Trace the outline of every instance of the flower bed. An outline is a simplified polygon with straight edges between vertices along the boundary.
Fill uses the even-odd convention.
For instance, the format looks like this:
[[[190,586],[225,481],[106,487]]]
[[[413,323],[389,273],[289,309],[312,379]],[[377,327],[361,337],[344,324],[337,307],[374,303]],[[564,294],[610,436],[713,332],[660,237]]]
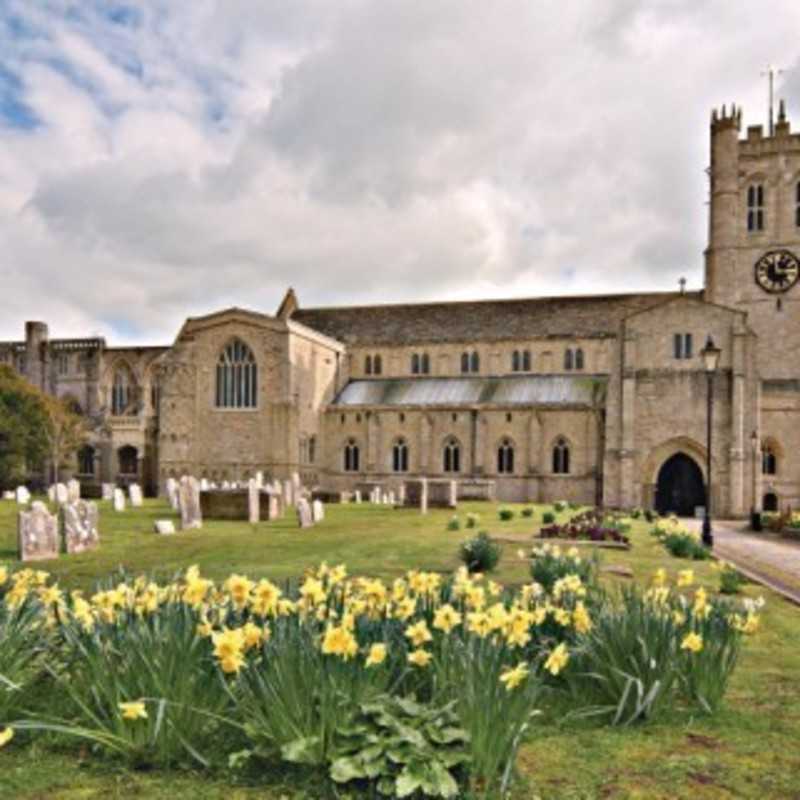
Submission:
[[[645,709],[628,703],[639,695],[618,676],[637,670],[637,642],[656,637],[661,657],[643,682],[645,696],[666,702],[677,695],[709,712],[717,707],[735,663],[741,636],[757,628],[756,609],[713,600],[700,589],[690,598],[660,577],[652,589],[608,596],[596,583],[596,563],[545,545],[533,558],[534,581],[514,591],[462,569],[450,577],[415,570],[388,585],[377,579],[349,578],[343,566],[310,570],[296,587],[234,575],[218,585],[192,568],[165,584],[146,577],[109,579],[92,596],[64,592],[41,571],[0,569],[0,671],[7,687],[0,712],[0,747],[41,730],[74,736],[133,766],[178,766],[192,762],[208,767],[251,759],[302,764],[334,783],[370,791],[377,796],[486,797],[506,794],[519,741],[546,697],[546,685],[561,686],[572,703],[586,708],[598,689],[594,674],[608,675],[601,690],[626,712],[607,715],[610,723],[656,716],[658,704],[651,698]],[[624,672],[609,659],[612,652],[627,652]],[[622,634],[630,640],[630,652],[616,647]]]
[[[602,543],[614,543],[630,547],[630,540],[626,533],[630,526],[621,519],[605,513],[600,509],[590,509],[575,516],[569,522],[562,524],[552,524],[542,527],[538,536],[543,539],[555,539],[567,541],[580,541]]]

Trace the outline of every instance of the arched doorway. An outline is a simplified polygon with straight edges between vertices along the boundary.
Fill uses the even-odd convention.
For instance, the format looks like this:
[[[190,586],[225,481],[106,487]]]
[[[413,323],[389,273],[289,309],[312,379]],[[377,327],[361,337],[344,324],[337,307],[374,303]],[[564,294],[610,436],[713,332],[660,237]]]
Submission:
[[[696,507],[705,505],[705,490],[702,470],[690,456],[680,452],[675,454],[665,461],[658,473],[655,502],[656,510],[661,514],[674,513],[680,516],[693,516]]]
[[[773,492],[769,492],[763,495],[762,506],[764,512],[777,512],[779,509],[779,505],[777,495]]]

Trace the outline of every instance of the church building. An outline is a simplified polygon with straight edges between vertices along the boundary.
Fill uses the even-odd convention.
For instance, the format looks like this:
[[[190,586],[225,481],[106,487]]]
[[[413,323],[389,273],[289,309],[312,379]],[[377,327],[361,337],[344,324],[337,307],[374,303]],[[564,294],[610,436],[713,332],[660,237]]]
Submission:
[[[491,481],[500,500],[547,502],[564,500],[615,507],[643,507],[688,514],[705,504],[708,381],[701,352],[710,337],[721,352],[713,381],[712,506],[715,516],[744,517],[750,510],[800,505],[800,142],[781,108],[774,130],[752,125],[742,136],[740,109],[714,111],[711,118],[710,211],[703,291],[339,307],[307,307],[291,288],[273,314],[234,308],[186,320],[171,344],[158,347],[110,347],[102,338],[52,339],[44,322],[28,322],[24,341],[0,342],[0,358],[48,393],[71,398],[87,419],[91,434],[71,470],[84,484],[141,482],[151,494],[163,489],[166,479],[186,473],[218,482],[245,480],[259,471],[273,479],[299,472],[305,483],[332,493],[378,483],[389,489],[418,476],[455,479],[462,486]]]

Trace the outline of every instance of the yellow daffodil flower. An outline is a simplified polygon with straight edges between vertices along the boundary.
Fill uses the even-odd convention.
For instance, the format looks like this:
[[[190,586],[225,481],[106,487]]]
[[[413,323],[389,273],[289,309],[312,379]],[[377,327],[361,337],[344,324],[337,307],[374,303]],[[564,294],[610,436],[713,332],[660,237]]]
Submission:
[[[378,643],[371,646],[364,665],[369,668],[370,667],[380,665],[385,661],[387,654],[386,644]]]
[[[529,674],[528,665],[524,662],[520,662],[515,668],[507,670],[501,674],[499,679],[507,691],[511,691],[521,684]]]
[[[693,653],[699,653],[703,648],[703,641],[702,636],[694,632],[689,632],[684,638],[680,646],[680,649],[689,651]]]
[[[14,730],[12,727],[8,727],[0,732],[0,748],[1,748],[8,744],[12,739],[14,735]]]
[[[435,613],[433,623],[433,627],[446,633],[449,633],[462,622],[462,616],[451,604],[445,604],[438,609]]]
[[[120,702],[118,706],[121,712],[123,719],[133,721],[140,719],[147,719],[148,717],[144,701],[130,701],[128,702]]]
[[[569,654],[565,644],[561,643],[550,653],[543,667],[554,676],[559,674],[567,664],[569,659]]]
[[[419,648],[424,644],[432,640],[432,636],[424,619],[408,627],[405,632],[405,636],[411,641],[415,648]]]
[[[424,649],[417,649],[408,654],[407,661],[414,665],[422,668],[427,667],[432,659],[432,654]]]

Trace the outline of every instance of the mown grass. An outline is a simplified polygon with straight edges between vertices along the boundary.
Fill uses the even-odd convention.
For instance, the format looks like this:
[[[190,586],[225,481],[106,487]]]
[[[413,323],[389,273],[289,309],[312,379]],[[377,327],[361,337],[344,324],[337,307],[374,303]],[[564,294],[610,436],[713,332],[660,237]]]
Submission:
[[[694,715],[684,708],[673,708],[662,722],[615,730],[591,721],[563,718],[556,698],[548,703],[520,754],[519,767],[524,780],[514,797],[587,798],[800,798],[800,610],[762,588],[748,584],[745,594],[767,598],[760,632],[748,639],[722,711],[712,718]],[[534,522],[517,516],[510,522],[500,522],[495,505],[465,504],[458,510],[463,524],[470,510],[482,515],[476,530],[447,531],[452,512],[434,511],[424,517],[414,511],[375,506],[328,506],[326,521],[311,530],[299,530],[293,517],[262,524],[207,522],[202,530],[161,537],[151,533],[154,519],[175,516],[162,501],[147,501],[143,509],[117,514],[101,503],[101,551],[42,563],[67,588],[90,588],[93,581],[119,568],[170,575],[196,562],[208,576],[219,579],[235,571],[282,580],[299,577],[307,566],[323,561],[347,564],[351,573],[393,578],[412,568],[447,571],[457,567],[457,545],[481,528],[506,541],[496,578],[510,584],[528,580],[526,565],[515,554],[539,527],[542,508],[538,506]],[[264,798],[268,800],[321,797],[321,787],[310,784],[302,773],[252,773],[246,779],[186,772],[130,773],[63,741],[39,738],[31,744],[21,736],[0,753],[0,797],[39,798]],[[689,566],[708,589],[717,589],[717,577],[709,562],[686,562],[671,558],[649,534],[646,522],[633,523],[633,546],[630,551],[602,551],[603,565],[630,567],[638,581],[646,581],[659,566],[672,575]],[[15,504],[0,501],[0,561],[13,561],[16,555]],[[608,583],[627,580],[607,574]]]

